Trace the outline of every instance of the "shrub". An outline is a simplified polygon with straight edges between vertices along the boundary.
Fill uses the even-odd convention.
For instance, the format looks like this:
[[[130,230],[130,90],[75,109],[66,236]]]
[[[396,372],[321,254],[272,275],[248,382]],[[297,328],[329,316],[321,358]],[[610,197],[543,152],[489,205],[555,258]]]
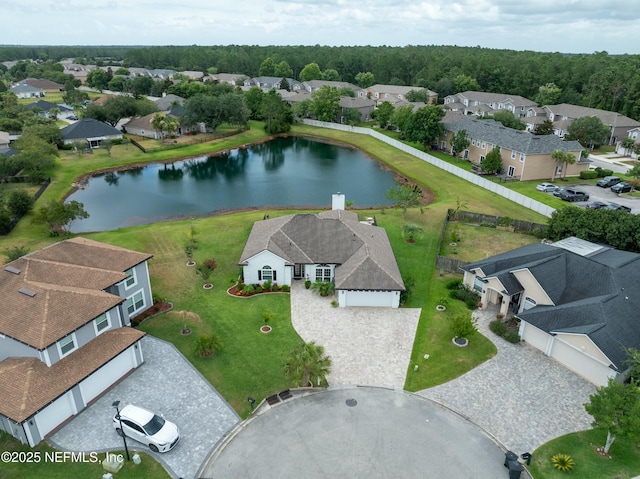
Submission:
[[[474,299],[473,299],[470,298],[465,300],[465,304],[469,310],[475,310],[479,305],[479,303]]]
[[[212,355],[215,351],[220,349],[221,345],[219,338],[216,335],[212,334],[208,335],[199,336],[196,341],[194,345],[194,353],[201,357],[206,357]]]
[[[266,310],[262,312],[262,316],[265,323],[266,324],[275,317],[275,313],[268,311],[266,311]]]
[[[519,343],[521,339],[518,333],[514,331],[510,330],[507,330],[504,336],[503,335],[504,339],[511,343],[515,344]]]
[[[240,283],[237,285],[237,289],[240,291],[243,291],[246,286],[244,283]]]
[[[579,175],[580,179],[594,179],[598,177],[598,173],[596,171],[592,170],[588,170],[584,171],[585,170],[581,171]]]
[[[463,314],[457,316],[453,318],[450,324],[450,328],[455,338],[467,338],[472,335],[476,332],[476,322],[471,315],[467,314]]]
[[[20,245],[4,250],[3,252],[7,258],[7,262],[11,262],[27,254],[29,250],[26,246]]]
[[[496,228],[496,225],[493,223],[485,221],[484,221],[480,223],[480,227],[495,228]]]
[[[283,292],[289,292],[290,290],[290,289],[289,285],[284,284],[281,288]]]
[[[513,225],[513,219],[509,217],[500,217],[498,221],[498,225],[501,226],[505,227],[509,227]]]
[[[336,300],[332,300],[331,302],[331,306],[334,307],[338,307],[338,302]]]
[[[499,336],[504,337],[505,333],[506,333],[507,329],[506,325],[501,321],[497,320],[494,320],[490,322],[489,327],[492,332]]]
[[[405,290],[400,293],[400,297],[399,302],[401,306],[405,304],[413,292],[415,288],[415,279],[411,275],[403,276],[403,281],[405,286]]]
[[[15,216],[25,215],[32,207],[34,202],[33,198],[24,190],[19,190],[17,191],[13,191],[9,196],[7,202],[7,207],[10,213]]]
[[[273,289],[273,285],[272,280],[268,279],[270,280],[265,280],[262,284],[262,289],[265,291],[270,291]]]
[[[569,455],[565,454],[557,454],[552,456],[551,460],[555,468],[561,471],[567,472],[571,470],[574,466],[574,460]]]
[[[459,289],[463,287],[463,281],[460,279],[452,279],[446,283],[446,289],[451,290]]]
[[[304,284],[305,284],[305,289],[310,289],[311,285],[312,284],[310,280],[306,280]]]
[[[253,294],[256,292],[256,288],[252,284],[248,284],[246,285],[245,285],[242,291],[244,292],[242,293],[248,295]]]

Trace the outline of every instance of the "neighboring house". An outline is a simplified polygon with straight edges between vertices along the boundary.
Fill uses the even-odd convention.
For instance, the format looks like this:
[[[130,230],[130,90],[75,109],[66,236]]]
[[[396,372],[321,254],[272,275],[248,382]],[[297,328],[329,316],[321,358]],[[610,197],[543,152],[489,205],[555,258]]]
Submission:
[[[289,86],[289,90],[296,91],[304,90],[302,83],[292,78],[274,77],[262,76],[260,77],[255,77],[244,81],[244,87],[252,87],[257,86],[266,91],[273,89],[277,90],[282,89],[283,80],[285,80]]]
[[[360,89],[359,87],[348,82],[337,81],[311,80],[310,81],[302,82],[302,88],[310,93],[312,93],[318,90],[323,86],[334,87],[340,89],[347,88],[353,90],[356,94]]]
[[[523,341],[538,349],[596,385],[606,385],[609,378],[622,380],[627,369],[625,348],[640,348],[640,296],[636,295],[640,278],[640,254],[618,250],[572,237],[552,244],[532,244],[464,266],[464,284],[480,294],[482,305],[497,304],[501,313],[506,315],[513,312],[520,321],[519,333]]]
[[[542,112],[538,109],[528,109],[524,120],[527,125],[527,129],[531,131],[535,128],[536,123],[530,119],[539,120],[538,116],[549,120],[553,123],[554,129],[554,134],[563,138],[568,131],[568,128],[574,120],[585,117],[594,116],[599,118],[602,122],[610,128],[610,136],[607,142],[612,145],[625,136],[629,130],[640,126],[640,122],[615,112],[586,107],[563,103],[556,105],[546,105],[542,107]]]
[[[548,179],[557,176],[578,176],[580,172],[589,168],[589,160],[581,158],[582,146],[576,141],[564,141],[554,135],[537,135],[505,127],[500,123],[493,120],[483,120],[467,118],[444,123],[445,135],[438,140],[438,147],[444,151],[452,151],[451,141],[453,134],[464,129],[471,144],[461,153],[462,157],[479,166],[488,153],[495,147],[500,147],[503,166],[503,172],[506,176],[523,181],[530,180]],[[577,160],[575,164],[566,166],[566,172],[562,171],[565,165],[558,165],[551,156],[554,150],[559,150],[573,154]]]
[[[161,133],[160,131],[155,129],[152,124],[153,118],[158,113],[154,112],[142,117],[136,117],[132,118],[126,123],[122,125],[123,129],[126,133],[154,139],[162,139],[164,134],[165,139],[168,133],[166,131]],[[183,131],[192,131],[181,126],[171,134],[178,136],[183,135]],[[179,121],[179,117],[166,113],[170,116],[174,116]]]
[[[64,85],[52,81],[47,79],[43,79],[27,78],[19,83],[26,84],[35,88],[39,88],[45,91],[45,95],[49,93],[58,93],[64,91]]]
[[[167,79],[171,80],[176,71],[168,69],[153,69],[146,71],[146,75],[154,79],[161,80],[167,80]]]
[[[249,284],[260,284],[268,280],[283,285],[290,285],[295,279],[307,279],[311,281],[334,281],[340,307],[361,306],[399,307],[400,294],[405,287],[385,230],[374,225],[359,223],[357,213],[345,211],[345,195],[333,195],[333,210],[314,214],[295,214],[259,221],[254,224],[239,262],[243,269],[244,283]]]
[[[48,118],[51,116],[49,111],[56,109],[60,112],[57,113],[57,118],[60,119],[68,118],[70,116],[74,115],[74,110],[66,106],[60,104],[56,104],[43,100],[37,100],[39,101],[26,105],[25,109],[30,110],[37,110],[42,117]]]
[[[146,334],[130,327],[130,319],[152,306],[152,294],[147,265],[150,255],[78,237],[57,243],[7,264],[0,273],[0,383],[0,429],[33,447],[62,424],[75,415],[144,361],[139,340]]]
[[[102,140],[109,139],[115,140],[123,138],[122,132],[107,124],[94,119],[85,118],[65,127],[61,131],[62,139],[64,144],[71,144],[79,140],[86,140],[90,148],[98,148]]]
[[[340,109],[337,120],[341,123],[345,123],[344,115],[344,111],[349,108],[358,110],[360,114],[360,121],[362,122],[371,120],[371,115],[375,108],[376,102],[370,99],[357,97],[341,96],[339,103]]]
[[[86,84],[87,74],[98,67],[95,65],[85,65],[69,62],[60,62],[63,66],[65,74],[70,74],[76,79],[80,80],[84,84]]]
[[[8,157],[17,154],[17,150],[10,148],[10,134],[7,132],[0,131],[0,154]]]
[[[186,100],[178,95],[172,94],[165,94],[160,98],[152,99],[158,108],[159,111],[163,112],[169,111],[178,106],[183,106]]]
[[[247,75],[243,74],[220,73],[213,75],[209,75],[204,81],[212,81],[222,83],[226,83],[235,86],[239,84],[243,84],[248,79]]]
[[[638,153],[634,152],[633,149],[625,149],[622,145],[620,141],[616,144],[616,153],[625,156],[629,155],[633,159],[638,159]],[[626,136],[627,137],[631,138],[636,146],[640,143],[640,127],[629,129]]]
[[[370,87],[362,89],[357,92],[358,97],[371,99],[375,100],[377,104],[387,101],[391,102],[392,104],[399,100],[406,100],[406,95],[411,91],[420,91],[427,90],[423,87],[411,86],[385,85],[381,84],[377,84]],[[430,103],[436,104],[438,100],[437,93],[427,89]]]
[[[9,91],[14,94],[19,98],[40,98],[45,96],[45,92],[43,89],[34,87],[21,83],[17,83],[10,87]]]
[[[198,81],[202,81],[205,75],[202,71],[181,71],[179,72],[175,72],[177,73],[185,76],[191,80]]]
[[[491,114],[501,110],[511,111],[517,117],[525,117],[528,109],[537,107],[537,103],[524,97],[514,95],[495,93],[491,93],[476,91],[466,91],[445,97],[444,102],[445,107],[453,111],[461,111],[466,115],[478,115]]]

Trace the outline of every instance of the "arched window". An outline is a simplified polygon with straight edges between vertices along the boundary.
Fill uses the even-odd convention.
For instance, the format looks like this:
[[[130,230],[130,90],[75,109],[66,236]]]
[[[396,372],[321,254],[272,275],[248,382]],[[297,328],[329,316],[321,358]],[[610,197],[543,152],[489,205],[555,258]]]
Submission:
[[[269,280],[276,281],[276,271],[272,269],[269,265],[264,265],[262,269],[258,271],[258,280],[261,281],[265,281]]]

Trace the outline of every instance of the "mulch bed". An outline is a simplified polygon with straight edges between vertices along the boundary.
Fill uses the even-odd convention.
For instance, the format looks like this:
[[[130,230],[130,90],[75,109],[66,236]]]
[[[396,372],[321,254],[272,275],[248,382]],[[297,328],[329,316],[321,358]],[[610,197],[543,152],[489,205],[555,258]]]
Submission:
[[[145,320],[153,316],[163,313],[172,309],[173,308],[173,304],[169,302],[155,301],[153,306],[131,320],[132,327],[136,327],[139,325]]]

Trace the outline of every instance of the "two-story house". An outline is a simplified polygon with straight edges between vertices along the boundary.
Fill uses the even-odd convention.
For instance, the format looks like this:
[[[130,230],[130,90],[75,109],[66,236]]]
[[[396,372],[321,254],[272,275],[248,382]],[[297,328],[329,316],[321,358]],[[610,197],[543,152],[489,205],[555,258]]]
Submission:
[[[115,383],[144,362],[140,340],[145,334],[130,327],[130,319],[152,306],[152,295],[147,265],[150,255],[78,237],[60,242],[6,264],[0,272],[0,404],[0,429],[33,447],[63,423],[78,413]]]
[[[616,146],[616,153],[623,156],[629,156],[633,159],[638,159],[639,156],[636,148],[640,145],[640,127],[634,127],[636,128],[629,129],[626,136],[627,137],[634,141],[634,147],[630,148],[625,148],[619,140]]]
[[[535,135],[528,132],[508,128],[493,120],[485,120],[465,118],[444,123],[445,134],[439,140],[438,147],[444,151],[452,151],[451,139],[454,134],[464,129],[471,144],[460,154],[463,158],[479,166],[487,155],[495,147],[499,147],[502,159],[503,171],[506,176],[524,181],[552,178],[556,176],[576,176],[589,167],[589,161],[581,157],[582,147],[578,141],[564,141],[554,135]],[[573,154],[576,159],[575,164],[569,165],[558,164],[551,156],[556,149]]]
[[[462,112],[466,115],[476,115],[481,116],[485,114],[491,114],[503,110],[511,111],[516,117],[525,117],[528,109],[537,106],[537,103],[524,97],[506,94],[475,91],[466,91],[445,97],[444,102],[445,108],[454,111]]]
[[[421,91],[425,90],[428,92],[429,102],[434,104],[438,102],[438,97],[437,93],[422,87],[412,86],[405,86],[391,85],[377,84],[370,87],[359,90],[357,94],[359,98],[366,98],[375,100],[377,105],[386,101],[394,105],[399,102],[407,101],[406,95],[411,91]]]

